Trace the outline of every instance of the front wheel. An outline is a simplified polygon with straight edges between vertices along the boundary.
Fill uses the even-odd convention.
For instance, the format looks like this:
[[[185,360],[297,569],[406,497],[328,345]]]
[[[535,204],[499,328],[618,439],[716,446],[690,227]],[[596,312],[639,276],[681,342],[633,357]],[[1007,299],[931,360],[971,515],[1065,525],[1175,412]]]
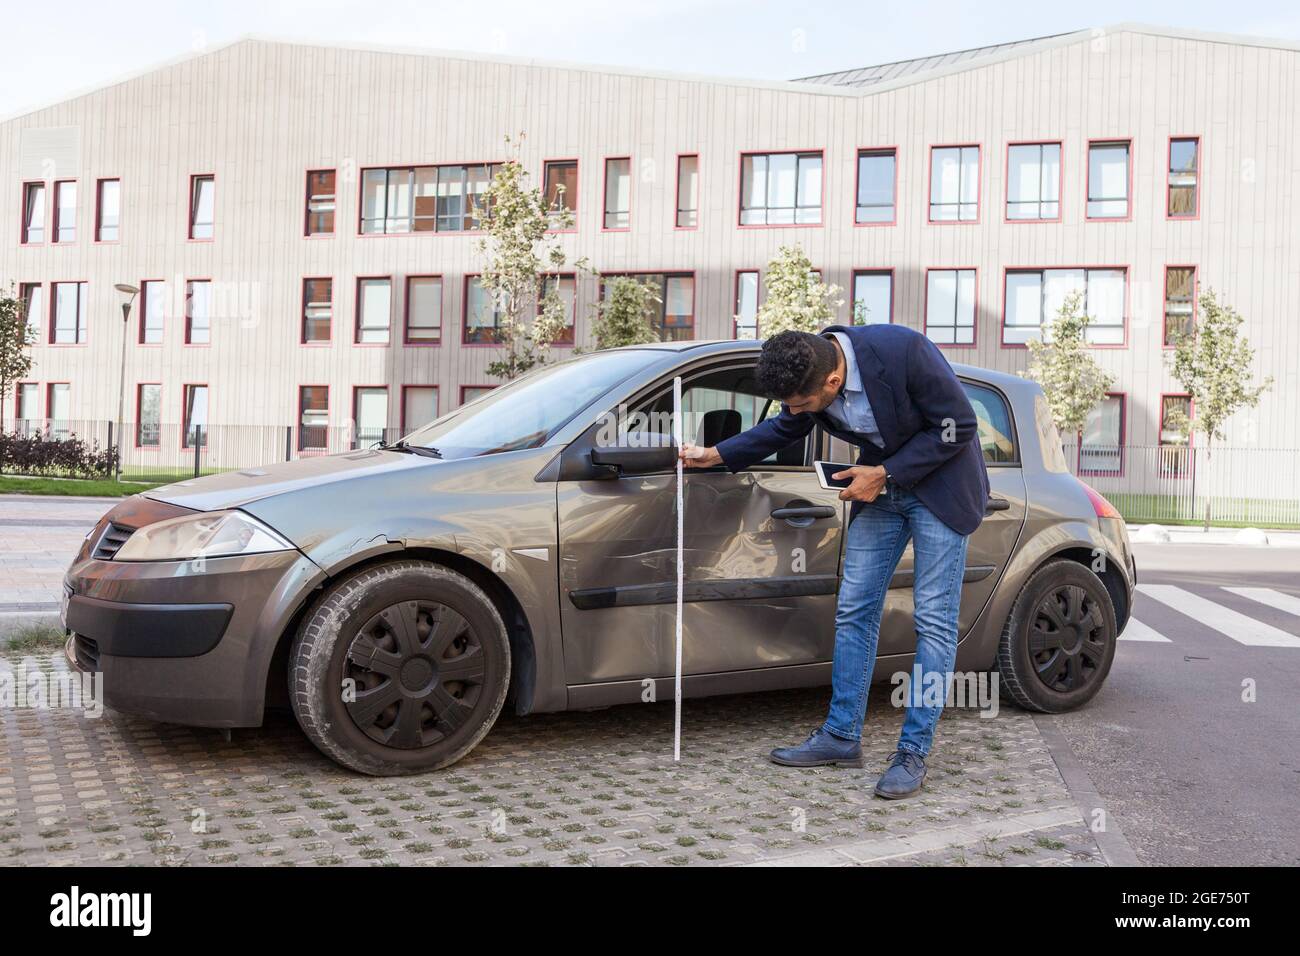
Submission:
[[[502,709],[509,681],[510,661],[507,631],[494,604],[472,580],[446,568],[421,561],[400,561],[367,567],[332,587],[305,616],[294,641],[289,664],[290,697],[299,725],[325,755],[352,769],[375,775],[398,775],[438,769],[458,761],[487,734]]]
[[[997,662],[1002,685],[1015,703],[1030,711],[1058,713],[1077,708],[1091,699],[1100,689],[1110,669],[1115,652],[1118,632],[1114,608],[1104,584],[1089,568],[1069,560],[1057,560],[1042,567],[1031,576],[1015,602],[1000,639]]]

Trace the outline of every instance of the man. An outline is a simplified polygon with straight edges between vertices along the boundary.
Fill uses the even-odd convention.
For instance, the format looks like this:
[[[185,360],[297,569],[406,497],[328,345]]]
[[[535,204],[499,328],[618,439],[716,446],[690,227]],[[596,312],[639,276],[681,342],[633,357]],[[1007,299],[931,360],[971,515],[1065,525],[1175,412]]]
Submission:
[[[733,472],[749,467],[806,435],[816,425],[860,449],[857,465],[833,476],[853,479],[838,497],[852,501],[837,612],[830,709],[826,721],[802,745],[772,751],[771,760],[787,766],[862,765],[860,739],[887,586],[910,539],[914,548],[915,666],[925,682],[913,681],[898,747],[874,791],[892,800],[917,793],[925,780],[925,762],[943,702],[923,701],[923,689],[940,676],[945,695],[956,652],[958,613],[968,537],[981,523],[990,491],[973,408],[948,362],[928,338],[902,325],[831,327],[820,335],[788,331],[766,340],[755,373],[760,391],[783,402],[780,414],[710,448],[684,443],[680,454],[687,467],[725,466]]]

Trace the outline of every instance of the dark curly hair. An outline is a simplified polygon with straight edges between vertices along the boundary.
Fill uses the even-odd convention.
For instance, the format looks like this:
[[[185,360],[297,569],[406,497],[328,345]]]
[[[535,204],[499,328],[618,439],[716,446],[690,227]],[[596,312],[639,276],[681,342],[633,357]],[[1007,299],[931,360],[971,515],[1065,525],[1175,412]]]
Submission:
[[[757,388],[764,394],[784,401],[793,396],[806,396],[819,390],[827,377],[837,367],[838,357],[835,345],[828,339],[818,335],[791,330],[779,333],[765,341],[755,372]]]

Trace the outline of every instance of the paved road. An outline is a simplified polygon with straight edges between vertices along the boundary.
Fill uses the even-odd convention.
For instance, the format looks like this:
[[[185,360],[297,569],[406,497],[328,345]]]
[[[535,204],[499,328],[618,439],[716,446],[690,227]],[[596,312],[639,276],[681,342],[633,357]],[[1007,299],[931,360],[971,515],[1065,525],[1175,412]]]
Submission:
[[[877,807],[866,792],[875,773],[780,772],[761,760],[766,747],[793,739],[816,723],[824,707],[824,690],[692,703],[692,765],[678,769],[662,763],[663,706],[503,721],[477,752],[450,775],[403,784],[361,782],[323,761],[286,718],[227,743],[211,732],[159,726],[114,714],[93,722],[69,712],[6,712],[0,734],[0,857],[19,862],[128,861],[158,857],[196,862],[481,861],[635,863],[649,862],[1094,863],[1134,853],[1142,864],[1300,864],[1300,705],[1300,549],[1155,544],[1137,546],[1142,591],[1106,687],[1088,709],[1035,721],[1008,706],[995,721],[952,710],[940,733],[928,801],[900,810]],[[56,609],[61,575],[82,537],[112,502],[0,496],[0,623]],[[868,727],[877,764],[895,737],[898,716],[881,700]],[[224,820],[205,833],[191,834],[181,819],[197,808]],[[485,830],[483,812],[506,807],[506,831]],[[1108,813],[1108,834],[1089,834],[1094,803]],[[807,808],[811,832],[795,832],[786,817]]]
[[[1055,719],[1142,863],[1156,865],[1300,864],[1300,602],[1300,550],[1186,545],[1137,545],[1141,595],[1133,613],[1139,626],[1125,634],[1106,686],[1088,708]],[[1255,701],[1246,702],[1244,681],[1253,685]]]

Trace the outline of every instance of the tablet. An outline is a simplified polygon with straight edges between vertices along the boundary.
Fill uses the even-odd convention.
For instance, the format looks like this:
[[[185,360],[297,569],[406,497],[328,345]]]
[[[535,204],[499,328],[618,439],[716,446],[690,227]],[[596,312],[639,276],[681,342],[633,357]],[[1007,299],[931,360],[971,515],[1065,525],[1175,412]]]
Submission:
[[[815,461],[814,465],[822,488],[829,490],[843,489],[851,484],[852,478],[834,479],[830,476],[855,466],[847,464],[840,464],[823,461]]]

